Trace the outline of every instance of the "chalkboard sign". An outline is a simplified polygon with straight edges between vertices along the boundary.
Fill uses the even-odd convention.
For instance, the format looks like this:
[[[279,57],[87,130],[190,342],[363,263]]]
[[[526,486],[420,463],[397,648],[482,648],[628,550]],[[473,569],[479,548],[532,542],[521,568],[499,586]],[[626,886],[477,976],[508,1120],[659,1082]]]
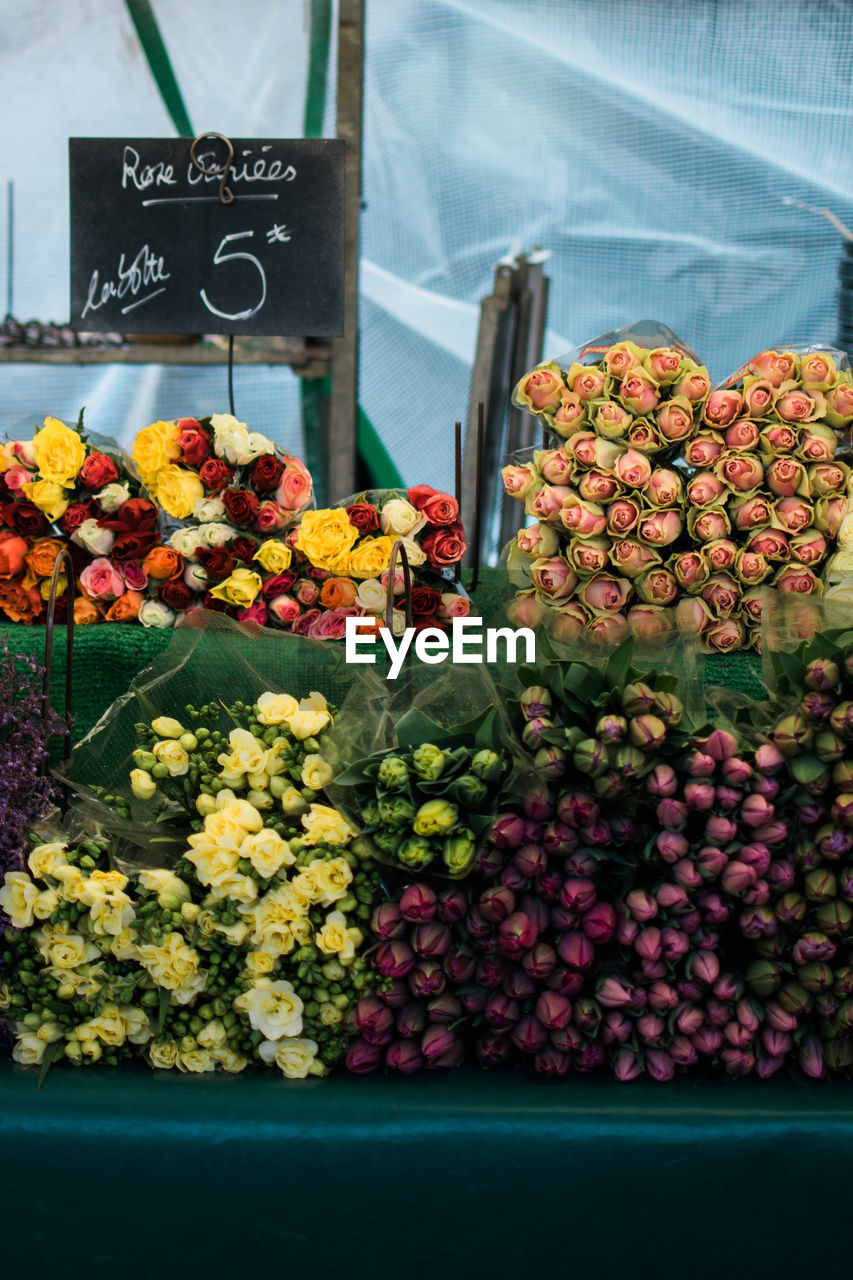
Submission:
[[[344,142],[337,140],[230,140],[234,158],[223,173],[229,157],[229,140],[211,134],[196,142],[193,161],[190,139],[69,139],[70,202],[71,327],[90,332],[215,333],[329,337],[342,335],[344,319]]]

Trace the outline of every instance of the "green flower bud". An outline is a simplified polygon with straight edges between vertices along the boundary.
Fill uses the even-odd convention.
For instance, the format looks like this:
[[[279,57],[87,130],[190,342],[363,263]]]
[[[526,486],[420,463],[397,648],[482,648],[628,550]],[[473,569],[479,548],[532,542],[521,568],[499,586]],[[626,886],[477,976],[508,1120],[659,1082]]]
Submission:
[[[445,764],[445,756],[441,749],[431,743],[426,743],[417,748],[412,755],[412,763],[419,776],[427,780],[433,781],[438,779],[442,774]]]
[[[149,772],[157,763],[157,759],[152,752],[144,750],[140,748],[134,751],[132,756],[134,763],[138,768]]]
[[[777,997],[780,1004],[785,1011],[800,1016],[806,1013],[812,1008],[813,1000],[805,988],[795,981],[788,981],[782,986]]]
[[[829,768],[813,755],[802,755],[792,759],[789,767],[792,777],[809,795],[820,795],[829,784],[830,774]]]
[[[578,771],[594,778],[600,775],[607,769],[609,764],[607,746],[593,738],[585,738],[575,747],[572,757],[573,764]]]
[[[189,752],[195,750],[198,746],[198,740],[196,735],[190,732],[186,732],[179,737],[179,745]]]
[[[501,778],[503,771],[503,760],[501,755],[488,749],[482,749],[474,755],[470,765],[470,772],[486,783],[496,782]]]
[[[682,720],[684,708],[680,699],[671,693],[658,693],[656,697],[656,709],[661,719],[669,726],[677,726]]]
[[[648,767],[648,759],[638,747],[625,744],[619,747],[615,754],[613,764],[617,774],[626,779],[636,778]]]
[[[404,760],[398,756],[390,755],[381,761],[377,776],[378,783],[386,790],[395,791],[403,789],[409,782],[409,770]]]
[[[853,760],[839,760],[832,772],[832,780],[840,789],[845,790],[853,789]]]
[[[397,853],[398,860],[405,866],[413,870],[418,870],[427,866],[432,862],[434,855],[433,847],[430,841],[421,835],[420,837],[411,837],[400,843]]]
[[[622,707],[629,716],[635,716],[653,710],[657,705],[657,697],[649,685],[641,682],[625,685],[622,695]]]
[[[783,967],[771,960],[758,960],[751,963],[747,968],[745,974],[746,983],[755,994],[761,997],[767,997],[773,994],[778,988],[782,980]]]
[[[845,749],[843,740],[836,734],[829,730],[821,730],[815,737],[813,749],[817,759],[825,763],[833,763],[842,759]]]
[[[805,895],[811,901],[820,903],[829,901],[835,898],[837,894],[837,880],[835,875],[823,867],[814,869],[807,874],[804,881]]]
[[[281,800],[286,791],[290,788],[288,780],[280,775],[270,778],[269,788],[270,794],[277,800]]]
[[[380,830],[375,833],[371,837],[376,847],[383,853],[389,856],[396,856],[401,842],[401,837],[399,833],[392,833]]]
[[[813,740],[813,729],[801,715],[790,715],[781,719],[773,732],[773,742],[783,755],[790,758],[796,756],[809,749]]]
[[[441,835],[451,830],[456,824],[459,816],[457,807],[442,799],[435,799],[426,802],[419,808],[412,824],[415,834],[423,836]]]
[[[443,845],[443,860],[451,875],[456,876],[465,875],[473,866],[476,854],[476,841],[473,832],[468,829],[463,829],[453,835],[446,838]]]
[[[658,750],[666,740],[666,726],[660,718],[654,715],[646,714],[640,714],[629,721],[629,739],[632,745],[644,751]]]
[[[475,808],[482,803],[488,793],[488,789],[484,781],[470,773],[462,775],[455,780],[452,790],[456,801],[463,807]]]
[[[843,936],[849,933],[853,919],[853,909],[850,904],[842,900],[834,900],[821,903],[814,912],[813,919],[817,928],[831,937]]]
[[[403,797],[397,796],[392,798],[387,797],[380,799],[378,803],[378,818],[383,825],[396,829],[408,827],[412,822],[415,815],[414,805]]]
[[[824,1060],[829,1071],[833,1073],[848,1071],[853,1064],[853,1042],[847,1039],[834,1038],[824,1043],[823,1049]]]

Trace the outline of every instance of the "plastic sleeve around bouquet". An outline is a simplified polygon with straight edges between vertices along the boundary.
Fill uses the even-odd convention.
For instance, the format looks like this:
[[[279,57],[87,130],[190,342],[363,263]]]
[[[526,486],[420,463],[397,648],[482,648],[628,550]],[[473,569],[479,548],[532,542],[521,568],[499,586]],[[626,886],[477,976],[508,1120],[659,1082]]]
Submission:
[[[807,645],[812,656],[837,665],[838,650],[849,648],[853,642],[853,615],[847,602],[768,590],[765,595],[762,623],[762,676],[769,696],[776,700],[788,700],[803,687],[804,671],[802,657]]]
[[[179,773],[171,780],[173,796],[160,787],[151,798],[135,795],[130,776],[135,764],[134,752],[139,750],[138,724],[149,725],[158,717],[170,717],[193,729],[185,718],[187,707],[222,706],[220,716],[203,722],[208,729],[220,730],[225,738],[236,725],[225,708],[238,702],[249,709],[262,693],[286,693],[298,698],[316,691],[335,709],[345,702],[358,673],[359,688],[375,703],[381,682],[346,664],[343,647],[294,635],[282,635],[252,624],[241,624],[216,613],[200,610],[188,616],[174,631],[168,648],[136,677],[130,690],[115,702],[75,748],[65,769],[57,771],[93,822],[120,835],[139,865],[167,865],[172,847],[162,838],[167,835],[186,837],[197,814],[191,807],[193,786],[187,778],[185,797],[180,794],[185,777]],[[160,851],[168,851],[160,862]]]

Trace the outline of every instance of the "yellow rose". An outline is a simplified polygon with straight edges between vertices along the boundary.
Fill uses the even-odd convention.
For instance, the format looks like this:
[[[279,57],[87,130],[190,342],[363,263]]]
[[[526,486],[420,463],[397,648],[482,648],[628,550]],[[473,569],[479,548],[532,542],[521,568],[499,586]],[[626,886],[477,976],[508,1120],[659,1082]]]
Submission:
[[[12,872],[6,873],[4,886],[0,889],[0,906],[9,917],[13,927],[20,929],[30,927],[33,922],[33,908],[40,895],[39,889],[25,872]]]
[[[308,813],[302,816],[301,822],[306,834],[302,837],[305,845],[315,845],[320,842],[331,844],[346,844],[356,833],[350,823],[336,810],[327,806],[311,804]]]
[[[291,786],[286,789],[281,798],[281,807],[285,814],[289,816],[295,816],[307,812],[308,808],[308,804],[300,792],[295,787]]]
[[[273,982],[263,979],[246,993],[246,1011],[252,1028],[261,1032],[267,1041],[276,1041],[285,1036],[298,1036],[302,1029],[303,1003],[291,984],[283,979]]]
[[[359,536],[359,531],[350,521],[345,509],[340,508],[306,512],[301,521],[295,545],[315,567],[334,572],[333,566],[351,550]]]
[[[227,849],[211,840],[207,833],[201,832],[188,836],[188,843],[192,848],[183,856],[195,866],[197,876],[201,884],[211,886],[219,884],[235,872],[239,859],[239,853],[235,850]]]
[[[224,1044],[227,1038],[227,1031],[221,1020],[217,1018],[209,1021],[196,1035],[197,1042],[203,1048],[212,1050]]]
[[[344,897],[353,878],[352,870],[343,858],[315,859],[309,864],[308,871],[314,877],[317,888],[317,900],[321,905],[328,906]]]
[[[159,895],[166,893],[173,895],[182,902],[189,901],[191,894],[189,886],[179,877],[164,867],[140,871],[138,877],[140,884],[146,889]]]
[[[177,519],[184,519],[191,515],[197,501],[204,498],[204,487],[196,473],[173,463],[162,468],[150,487],[151,497],[166,513]]]
[[[172,931],[164,939],[162,945],[147,944],[138,948],[139,963],[144,967],[156,984],[168,990],[177,990],[189,984],[198,972],[200,961],[199,953],[188,946],[181,935]]]
[[[65,854],[66,844],[62,842],[48,842],[37,846],[30,853],[28,857],[28,866],[33,875],[43,879],[47,876],[54,876],[54,868],[67,865],[67,859]]]
[[[289,694],[277,694],[270,692],[265,692],[257,698],[258,720],[264,725],[274,725],[285,723],[298,707],[298,701]]]
[[[247,835],[240,848],[240,857],[249,860],[262,877],[267,879],[273,876],[282,865],[292,865],[295,861],[295,856],[290,850],[288,843],[276,832],[269,828],[264,828],[259,832]]]
[[[126,1038],[125,1024],[116,1007],[107,1005],[100,1015],[77,1027],[77,1036],[80,1041],[86,1041],[97,1038],[106,1044],[115,1047],[121,1046]]]
[[[259,547],[254,557],[264,570],[274,574],[279,574],[289,569],[292,559],[292,549],[280,540],[273,538],[264,541]]]
[[[57,419],[46,416],[44,425],[35,435],[32,440],[37,468],[43,480],[67,487],[72,486],[85,460],[86,448],[78,433]]]
[[[112,936],[111,953],[117,961],[137,960],[136,933],[129,928],[125,927]]]
[[[215,901],[227,899],[242,903],[249,903],[258,897],[258,885],[256,880],[252,877],[236,871],[218,880],[211,890],[211,899]],[[217,925],[217,931],[226,934],[234,945],[240,945],[244,938],[239,925],[225,927]]]
[[[44,480],[26,483],[22,489],[28,499],[52,522],[58,521],[68,508],[69,500],[62,486],[54,481]]]
[[[186,775],[189,768],[189,756],[179,742],[172,739],[167,739],[154,744],[152,751],[158,761],[166,766],[171,777],[176,777]]]
[[[172,1040],[157,1040],[150,1044],[148,1050],[148,1056],[151,1067],[160,1069],[169,1069],[175,1067],[178,1051],[176,1043]]]
[[[304,760],[301,773],[301,780],[304,786],[316,791],[320,790],[330,782],[334,773],[331,765],[320,754],[308,754]]]
[[[178,739],[183,736],[185,730],[180,721],[172,717],[164,716],[155,718],[151,723],[151,727],[155,734],[160,738]]]
[[[386,534],[378,537],[366,539],[342,559],[334,571],[359,579],[375,579],[389,566],[394,539]]]
[[[287,1038],[278,1043],[272,1043],[269,1039],[260,1045],[258,1052],[262,1060],[270,1065],[274,1063],[279,1067],[285,1077],[293,1079],[305,1078],[309,1074],[320,1075],[324,1073],[325,1067],[316,1059],[317,1043],[306,1038]]]
[[[211,596],[242,608],[248,608],[252,603],[260,591],[263,585],[261,577],[257,573],[245,568],[236,568],[230,576],[211,590]]]
[[[60,897],[54,889],[47,889],[39,893],[39,894],[32,907],[34,917],[39,920],[47,920],[56,911],[60,904]]]
[[[143,484],[150,487],[155,481],[158,473],[161,469],[180,458],[181,452],[178,442],[178,428],[176,422],[158,421],[139,431],[135,439],[132,452],[133,461],[136,465]]]

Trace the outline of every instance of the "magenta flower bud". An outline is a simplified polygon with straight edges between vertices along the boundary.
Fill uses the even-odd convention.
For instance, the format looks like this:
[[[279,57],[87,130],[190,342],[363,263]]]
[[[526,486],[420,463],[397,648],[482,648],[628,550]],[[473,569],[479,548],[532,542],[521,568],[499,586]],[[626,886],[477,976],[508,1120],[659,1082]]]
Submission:
[[[789,1053],[793,1045],[793,1040],[790,1034],[766,1027],[761,1032],[761,1040],[764,1050],[772,1057],[781,1059]]]
[[[484,988],[474,983],[461,989],[458,994],[461,1003],[465,1012],[471,1015],[477,1015],[482,1014],[489,998],[489,992]]]
[[[560,893],[560,902],[569,911],[583,913],[595,903],[597,895],[595,883],[586,878],[572,878],[565,881]]]
[[[737,740],[730,732],[723,730],[714,730],[702,744],[704,752],[718,762],[724,761],[736,755],[738,745]]]
[[[507,861],[505,853],[493,845],[486,845],[478,852],[476,867],[478,873],[488,879],[494,879],[498,877],[505,866]]]
[[[674,796],[678,789],[678,779],[674,770],[669,764],[658,764],[651,770],[646,779],[646,788],[651,795],[657,798],[668,798]]]
[[[516,902],[514,893],[508,888],[503,885],[487,888],[480,896],[478,903],[479,914],[486,920],[492,923],[499,923],[509,917],[515,910]]]
[[[756,1054],[750,1050],[744,1049],[730,1048],[723,1050],[720,1056],[722,1064],[729,1075],[736,1077],[747,1076],[756,1066]]]
[[[591,1073],[599,1070],[603,1067],[606,1057],[604,1046],[593,1043],[588,1043],[583,1045],[574,1053],[573,1064],[578,1071],[585,1073]]]
[[[633,1012],[638,1013],[648,1006],[648,993],[646,988],[638,985],[632,989],[631,1002],[631,1008]]]
[[[648,1048],[645,1055],[647,1073],[657,1082],[667,1082],[673,1079],[675,1072],[675,1063],[669,1053],[665,1050]]]
[[[564,856],[574,851],[577,847],[579,841],[577,832],[564,822],[555,820],[549,823],[545,828],[542,835],[542,845],[548,855],[555,856]]]
[[[596,1031],[600,1023],[602,1016],[601,1008],[597,1001],[589,996],[578,998],[574,1006],[574,1016],[573,1021],[575,1026],[584,1033],[591,1035]]]
[[[557,805],[557,813],[560,820],[570,826],[577,828],[597,819],[600,811],[600,806],[596,797],[587,792],[579,790],[565,793],[559,798]]]
[[[451,933],[449,927],[436,921],[428,923],[416,925],[411,931],[410,935],[412,947],[419,956],[431,959],[439,958],[447,954],[451,943]]]
[[[441,1054],[426,1062],[426,1070],[455,1070],[462,1064],[466,1055],[465,1044],[455,1037],[452,1045]]]
[[[633,1033],[633,1022],[618,1010],[608,1010],[604,1016],[602,1030],[602,1037],[605,1043],[612,1044],[624,1044],[630,1039]]]
[[[437,901],[435,892],[430,886],[419,883],[415,883],[406,887],[401,894],[399,902],[400,912],[406,921],[417,924],[431,921],[436,913]]]
[[[698,896],[697,901],[703,920],[712,925],[718,925],[723,923],[730,917],[730,910],[718,893],[705,893]]]
[[[573,852],[567,857],[562,865],[566,877],[592,878],[597,866],[596,860],[588,850],[580,849]]]
[[[443,992],[446,986],[446,979],[444,971],[438,960],[432,959],[421,959],[406,977],[411,992],[416,998],[428,999]]]
[[[420,1046],[424,1058],[427,1064],[432,1060],[437,1059],[455,1046],[455,1038],[452,1032],[445,1026],[438,1024],[434,1024],[427,1027],[421,1039]]]
[[[693,1035],[692,1040],[694,1046],[700,1055],[709,1057],[715,1055],[719,1050],[723,1042],[722,1032],[715,1026],[706,1025],[698,1029]]]
[[[568,998],[554,991],[547,990],[540,993],[534,1009],[535,1016],[541,1025],[550,1030],[566,1027],[571,1022],[573,1005]]]
[[[537,935],[545,931],[548,927],[550,919],[549,907],[534,894],[528,893],[523,896],[519,904],[519,910],[527,914],[535,924]]]
[[[429,1001],[427,1007],[427,1014],[430,1022],[447,1024],[455,1022],[461,1017],[463,1010],[462,1004],[458,997],[450,994],[445,994],[436,997]]]
[[[523,807],[526,817],[538,822],[543,822],[552,817],[554,810],[546,787],[540,785],[530,788],[526,793],[523,800]]]
[[[663,953],[662,948],[662,937],[661,930],[653,926],[648,926],[640,930],[634,945],[634,949],[641,958],[654,962],[660,959]]]
[[[584,979],[581,973],[561,967],[553,972],[545,981],[547,989],[556,991],[571,999],[580,993],[584,985]]]
[[[760,876],[764,876],[768,871],[771,865],[771,854],[766,844],[756,842],[742,846],[738,855],[738,860],[750,867]]]
[[[715,787],[707,781],[689,781],[684,788],[684,800],[690,809],[702,811],[710,810],[715,800]]]
[[[522,877],[529,880],[534,879],[545,874],[548,863],[546,852],[539,845],[528,843],[519,848],[516,852],[513,859],[513,865]]]
[[[401,936],[405,931],[405,925],[398,904],[391,902],[382,902],[373,911],[370,922],[370,928],[373,935],[381,941],[386,941]]]
[[[613,1072],[617,1080],[624,1083],[638,1078],[643,1072],[642,1066],[638,1056],[634,1051],[627,1049],[620,1049],[614,1057],[612,1065]]]
[[[785,763],[785,757],[773,743],[765,743],[758,748],[755,755],[755,766],[761,773],[771,775],[779,771]]]
[[[705,951],[698,951],[691,954],[687,962],[687,968],[688,976],[698,982],[710,986],[715,982],[719,974],[719,960],[715,952]]]
[[[636,830],[635,824],[629,815],[616,813],[609,820],[611,837],[614,843],[621,844],[635,840]]]
[[[534,1054],[534,1069],[538,1072],[552,1078],[564,1077],[570,1069],[571,1059],[569,1054],[560,1051],[551,1044]]]
[[[796,1030],[798,1023],[796,1015],[784,1009],[778,1003],[772,1002],[765,1005],[765,1021],[768,1027],[779,1032],[792,1032]]]
[[[444,970],[448,979],[457,986],[469,981],[473,976],[476,966],[476,958],[469,948],[463,945],[458,945],[450,949],[444,960]]]
[[[383,1050],[380,1046],[372,1044],[360,1039],[355,1039],[349,1046],[346,1057],[346,1066],[349,1071],[356,1074],[366,1074],[374,1072],[381,1068],[385,1056]]]
[[[634,991],[628,983],[615,977],[607,977],[600,981],[596,990],[596,998],[603,1007],[617,1009],[630,1007],[634,996]]]
[[[715,797],[717,806],[728,812],[732,811],[738,807],[743,799],[743,792],[739,789],[721,784],[716,787]]]
[[[740,812],[740,819],[747,826],[751,828],[761,827],[772,820],[775,812],[774,807],[762,796],[755,794],[751,794],[744,799]]]
[[[582,840],[592,847],[599,848],[609,847],[612,842],[612,834],[610,824],[600,817],[583,825],[579,830],[579,834]]]
[[[512,1042],[519,1051],[525,1054],[534,1054],[545,1047],[548,1042],[548,1034],[546,1030],[534,1015],[528,1014],[521,1017],[515,1025],[510,1034]]]
[[[721,775],[724,781],[731,786],[738,787],[745,785],[753,775],[753,771],[748,762],[738,757],[730,757],[724,761],[721,767]]]
[[[590,942],[604,944],[612,940],[616,927],[616,916],[614,907],[609,903],[598,902],[583,915],[581,923],[582,930]]]
[[[533,883],[533,889],[544,902],[553,902],[557,900],[563,881],[561,876],[556,872],[550,872],[545,875],[537,878]]]
[[[632,946],[639,933],[640,927],[639,923],[625,914],[624,904],[619,903],[617,911],[617,919],[616,938],[619,943],[625,946]]]
[[[691,1039],[684,1035],[675,1035],[667,1049],[675,1065],[685,1067],[693,1065],[698,1061],[698,1053]]]
[[[666,1026],[664,1019],[658,1014],[652,1011],[646,1011],[637,1021],[637,1029],[640,1036],[646,1043],[653,1045],[663,1036]]]
[[[463,920],[468,908],[468,900],[465,892],[460,889],[446,889],[439,892],[437,902],[437,913],[439,920],[446,924],[458,923]]]
[[[534,980],[540,980],[548,977],[555,969],[557,962],[557,955],[555,951],[549,944],[539,941],[531,949],[522,956],[521,963],[525,973]]]
[[[669,971],[667,961],[662,957],[656,960],[645,958],[641,961],[641,969],[644,978],[650,982],[668,977]]]
[[[731,860],[723,871],[721,880],[724,891],[739,897],[758,880],[758,874],[753,868],[738,860]]]
[[[751,786],[752,791],[756,794],[762,795],[766,799],[772,802],[778,795],[781,788],[779,780],[769,777],[761,776],[753,778]]]
[[[559,956],[566,965],[573,969],[582,971],[591,967],[595,959],[595,950],[593,944],[582,932],[570,932],[562,935],[558,940],[557,949]]]
[[[563,906],[555,905],[550,909],[550,923],[553,928],[560,932],[570,931],[579,927],[580,921],[579,914],[567,911]]]
[[[415,963],[415,954],[412,948],[405,942],[399,939],[393,939],[379,945],[373,956],[373,966],[382,976],[394,978],[405,977],[412,969]]]
[[[675,1017],[675,1026],[682,1035],[694,1036],[705,1024],[705,1015],[701,1008],[685,1002],[679,1007]]]
[[[374,997],[363,997],[356,1005],[353,1016],[355,1027],[368,1044],[379,1046],[387,1045],[394,1037],[394,1015],[390,1008]]]
[[[700,926],[702,922],[698,908],[681,915],[679,921],[680,927],[685,934],[692,935]]]
[[[688,809],[684,802],[669,798],[661,799],[656,808],[656,817],[661,826],[668,830],[677,831],[685,826],[688,815]]]
[[[499,1065],[507,1061],[511,1054],[511,1045],[508,1037],[497,1035],[487,1035],[479,1037],[476,1047],[477,1058],[482,1066],[486,1067]]]
[[[768,1079],[785,1065],[785,1057],[774,1057],[762,1051],[759,1055],[756,1067],[756,1073],[759,1078],[763,1080]]]
[[[825,934],[815,931],[803,934],[795,943],[792,951],[793,959],[797,965],[806,965],[812,961],[831,961],[836,953],[836,946]]]
[[[737,835],[738,829],[737,824],[734,820],[723,815],[711,815],[706,822],[704,832],[705,838],[709,844],[720,846],[727,844],[734,840]]]
[[[651,894],[639,889],[634,889],[627,894],[625,900],[625,906],[635,920],[644,923],[654,919],[658,914],[658,902]]]
[[[492,924],[483,917],[478,907],[473,906],[468,910],[465,920],[465,927],[470,937],[476,940],[480,940],[490,937],[492,933]]]
[[[529,878],[525,875],[521,873],[514,863],[509,863],[501,873],[500,880],[500,884],[514,893],[519,892],[526,888],[529,883]]]
[[[655,841],[657,849],[662,859],[668,863],[674,864],[687,854],[690,846],[688,840],[682,833],[668,830],[658,833]]]
[[[502,988],[504,993],[511,999],[523,1001],[531,998],[537,993],[537,983],[535,979],[531,978],[521,966],[515,966],[505,976]]]
[[[520,845],[525,835],[525,821],[517,814],[504,814],[497,818],[491,830],[490,839],[498,848],[507,849],[515,849]]]
[[[666,926],[661,932],[661,954],[666,961],[673,962],[687,954],[690,945],[687,934],[682,931],[671,926]]]
[[[412,1040],[403,1040],[393,1043],[388,1047],[385,1057],[385,1064],[389,1069],[405,1074],[414,1074],[425,1067],[425,1060],[417,1044]]]
[[[729,859],[726,853],[712,846],[706,846],[700,850],[696,858],[696,865],[703,879],[714,879],[720,876],[728,863]]]
[[[400,977],[392,980],[376,993],[378,998],[391,1009],[398,1009],[404,1006],[410,999],[411,994],[408,985],[407,979]]]
[[[824,1067],[823,1052],[821,1042],[816,1036],[808,1036],[800,1044],[797,1051],[797,1060],[801,1068],[808,1077],[817,1079],[822,1077],[824,1073]]]
[[[487,990],[491,990],[501,987],[506,973],[505,963],[499,958],[491,956],[485,956],[478,962],[475,974],[475,982]]]
[[[409,1003],[397,1012],[395,1022],[398,1033],[404,1039],[413,1039],[419,1037],[423,1032],[427,1024],[427,1014],[423,1003],[415,1001]]]
[[[675,865],[673,873],[678,883],[687,888],[698,889],[703,883],[703,877],[698,867],[689,858],[682,859]]]
[[[653,983],[648,992],[648,1002],[650,1007],[659,1013],[669,1012],[678,1005],[678,995],[674,987],[666,982],[658,981]]]

